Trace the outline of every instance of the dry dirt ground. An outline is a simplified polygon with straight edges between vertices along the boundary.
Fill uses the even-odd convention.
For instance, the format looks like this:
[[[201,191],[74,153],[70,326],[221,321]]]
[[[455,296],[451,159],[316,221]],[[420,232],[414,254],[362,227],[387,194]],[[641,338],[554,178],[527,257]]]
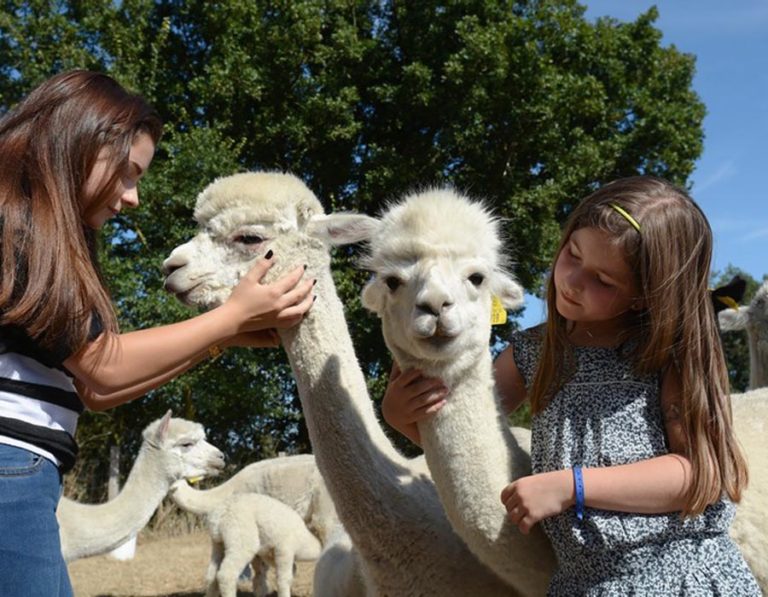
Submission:
[[[105,555],[78,560],[68,565],[75,597],[202,597],[205,591],[204,578],[210,552],[210,540],[205,532],[195,532],[184,536],[156,539],[139,537],[134,559],[127,561],[119,561]],[[313,563],[298,562],[292,593],[293,597],[311,597],[312,585]],[[250,582],[240,582],[238,596],[251,595]],[[274,577],[269,577],[270,587],[274,589]]]

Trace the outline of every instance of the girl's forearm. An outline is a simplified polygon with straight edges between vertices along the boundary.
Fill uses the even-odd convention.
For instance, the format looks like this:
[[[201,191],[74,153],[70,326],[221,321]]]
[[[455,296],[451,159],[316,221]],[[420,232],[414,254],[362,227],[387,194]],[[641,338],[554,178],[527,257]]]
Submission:
[[[238,329],[230,322],[226,305],[179,323],[108,337],[101,337],[64,362],[67,367],[81,383],[95,395],[116,396],[123,392],[128,392],[134,397],[157,386],[173,377],[201,360],[211,346],[226,342]]]
[[[684,504],[684,496],[689,486],[691,465],[688,459],[678,454],[669,454],[632,464],[583,469],[586,506],[600,509],[647,514],[651,514],[682,511]]]
[[[75,384],[82,402],[92,411],[100,411],[107,410],[138,398],[180,375],[204,359],[209,357],[209,352],[205,351],[179,366],[152,379],[120,391],[109,394],[98,394],[77,380]]]

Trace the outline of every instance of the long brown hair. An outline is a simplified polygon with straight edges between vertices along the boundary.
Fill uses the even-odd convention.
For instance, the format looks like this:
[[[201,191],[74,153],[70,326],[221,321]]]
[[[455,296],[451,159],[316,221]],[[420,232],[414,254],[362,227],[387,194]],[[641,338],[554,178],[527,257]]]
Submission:
[[[574,231],[587,227],[597,228],[610,234],[635,275],[643,308],[635,313],[621,341],[634,340],[624,345],[631,348],[630,358],[637,374],[660,374],[673,366],[680,377],[682,402],[680,415],[686,440],[686,456],[692,464],[692,481],[686,497],[685,515],[699,514],[724,493],[737,502],[747,483],[747,471],[745,459],[733,435],[732,418],[727,372],[708,287],[712,249],[712,232],[703,212],[685,191],[663,180],[645,175],[618,180],[604,186],[583,200],[574,210],[567,221],[552,267]],[[568,321],[557,312],[554,279],[550,274],[547,291],[548,315],[540,360],[531,389],[532,412],[540,412],[573,372],[574,359],[568,338]],[[640,226],[640,232],[610,204],[623,208]]]
[[[108,75],[90,71],[77,70],[58,74],[45,81],[0,120],[0,248],[2,259],[2,283],[0,289],[0,324],[18,326],[44,348],[50,349],[63,344],[73,353],[87,343],[92,317],[98,318],[107,331],[117,331],[116,317],[96,259],[96,232],[86,226],[85,218],[101,209],[113,198],[136,134],[146,133],[157,143],[162,133],[162,124],[158,115],[144,99],[127,91]],[[107,160],[106,177],[88,199],[88,209],[84,208],[84,185],[99,156]]]

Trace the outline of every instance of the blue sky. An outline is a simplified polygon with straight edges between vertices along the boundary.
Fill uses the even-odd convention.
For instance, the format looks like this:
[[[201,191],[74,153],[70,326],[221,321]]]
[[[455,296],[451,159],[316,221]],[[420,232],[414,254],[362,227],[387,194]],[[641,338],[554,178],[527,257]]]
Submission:
[[[674,45],[679,51],[696,55],[694,88],[706,106],[704,149],[692,177],[692,194],[709,218],[715,237],[714,271],[721,271],[730,263],[761,281],[768,272],[768,87],[768,0],[740,0],[733,2],[718,0],[593,0],[583,0],[587,8],[586,17],[591,20],[601,16],[610,16],[622,21],[634,20],[654,4],[660,12],[655,25],[663,34],[663,46]],[[523,328],[543,321],[544,312],[540,301],[527,295],[527,307],[520,321]]]

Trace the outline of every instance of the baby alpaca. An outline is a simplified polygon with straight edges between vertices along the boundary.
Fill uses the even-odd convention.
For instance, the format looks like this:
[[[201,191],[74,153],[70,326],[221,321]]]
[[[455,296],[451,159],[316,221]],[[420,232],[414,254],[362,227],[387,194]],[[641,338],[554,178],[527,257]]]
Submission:
[[[300,515],[287,505],[269,496],[254,493],[234,494],[210,512],[198,507],[195,501],[197,492],[184,481],[179,481],[172,486],[170,494],[176,503],[186,510],[204,515],[212,541],[212,555],[206,575],[206,597],[212,597],[218,593],[225,597],[236,597],[238,576],[250,561],[254,568],[254,595],[264,595],[264,586],[256,579],[263,579],[263,575],[258,574],[262,561],[268,561],[275,566],[278,597],[290,597],[293,574],[294,561],[316,560],[322,551],[319,540],[309,531]]]

